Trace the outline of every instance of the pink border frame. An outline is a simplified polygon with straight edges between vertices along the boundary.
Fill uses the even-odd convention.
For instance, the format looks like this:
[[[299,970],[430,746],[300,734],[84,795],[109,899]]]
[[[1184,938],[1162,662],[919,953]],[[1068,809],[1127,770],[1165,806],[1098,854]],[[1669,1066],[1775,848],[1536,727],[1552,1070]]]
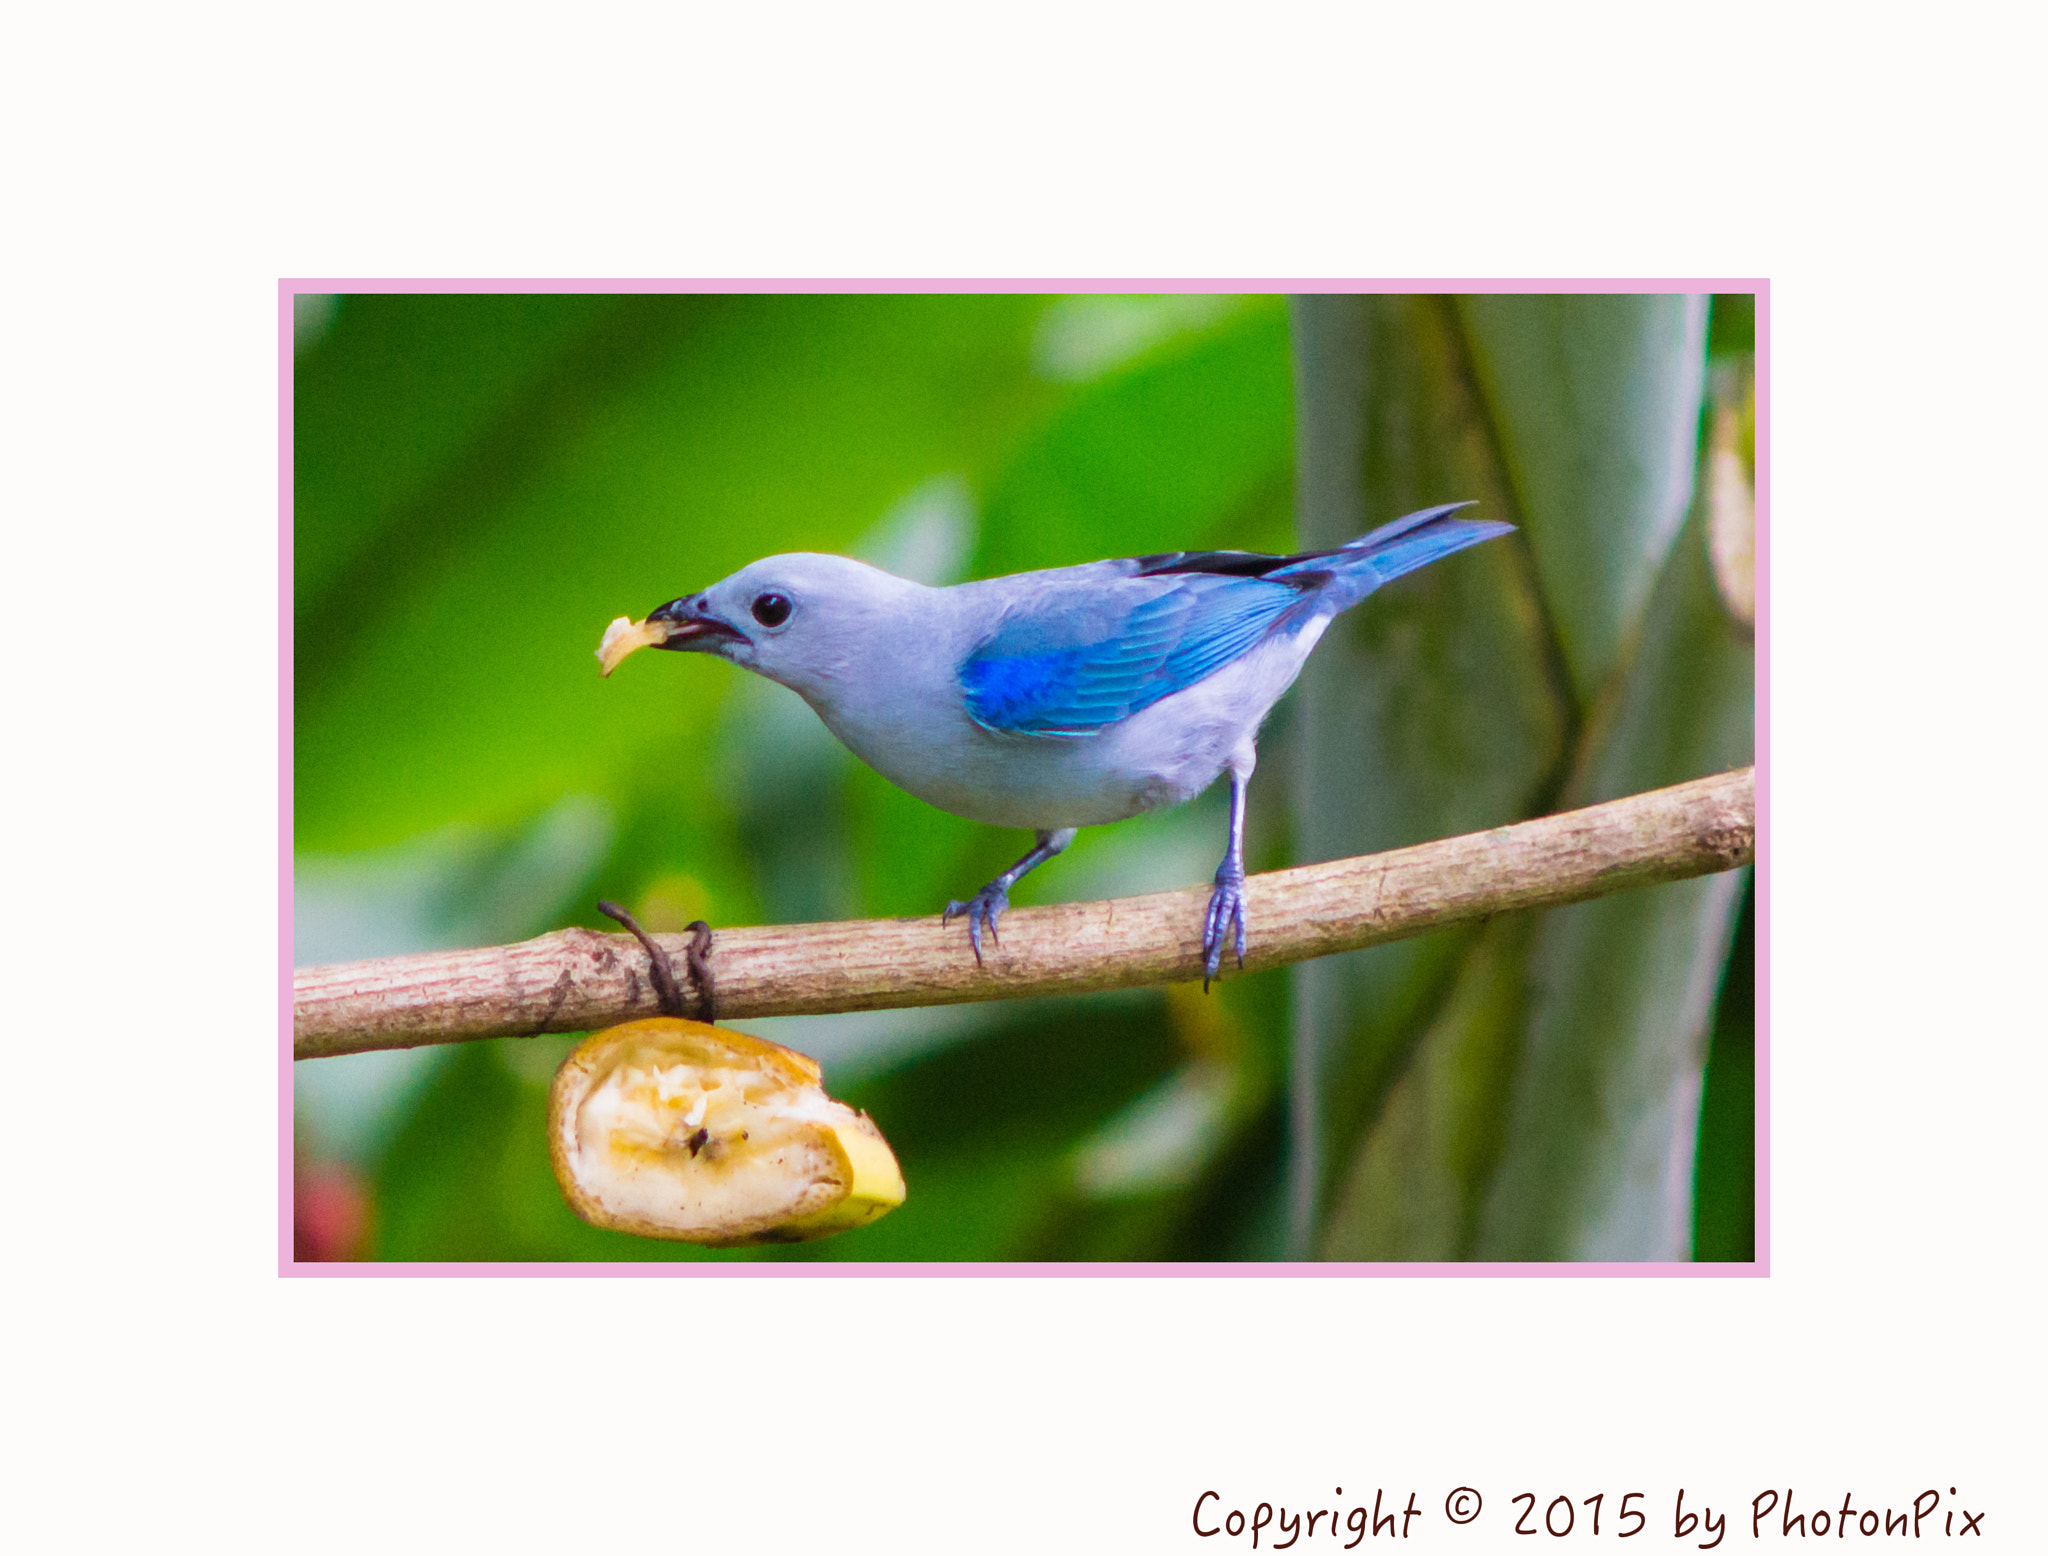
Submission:
[[[1191,1276],[1439,1277],[1450,1276],[1763,1278],[1770,1274],[1769,1130],[1769,477],[1770,295],[1768,278],[1694,278],[1676,279],[1223,279],[1204,281],[1057,279],[601,280],[283,278],[279,283],[279,1190],[279,1274],[302,1277],[483,1276],[721,1278]],[[1757,771],[1755,1260],[1747,1265],[1685,1262],[1429,1263],[1257,1262],[1214,1263],[814,1262],[786,1264],[435,1262],[299,1263],[294,1257],[292,894],[293,792],[293,298],[298,293],[1001,293],[1005,292],[1378,293],[1754,293],[1756,300],[1756,765]]]

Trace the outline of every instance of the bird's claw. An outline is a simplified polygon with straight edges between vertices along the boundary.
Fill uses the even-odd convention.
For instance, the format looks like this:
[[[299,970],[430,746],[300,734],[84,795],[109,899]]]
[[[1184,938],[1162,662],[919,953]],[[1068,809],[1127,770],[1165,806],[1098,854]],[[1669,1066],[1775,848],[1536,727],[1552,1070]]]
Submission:
[[[985,927],[992,944],[1000,945],[997,924],[999,918],[1009,905],[1006,891],[993,882],[966,901],[949,901],[942,915],[942,924],[949,923],[955,916],[966,915],[970,941],[978,966],[983,964],[981,937]]]
[[[1243,967],[1245,948],[1245,927],[1242,868],[1233,869],[1227,861],[1218,871],[1206,916],[1203,937],[1204,963],[1204,993],[1218,976],[1226,938],[1234,934],[1234,952],[1239,970]]]

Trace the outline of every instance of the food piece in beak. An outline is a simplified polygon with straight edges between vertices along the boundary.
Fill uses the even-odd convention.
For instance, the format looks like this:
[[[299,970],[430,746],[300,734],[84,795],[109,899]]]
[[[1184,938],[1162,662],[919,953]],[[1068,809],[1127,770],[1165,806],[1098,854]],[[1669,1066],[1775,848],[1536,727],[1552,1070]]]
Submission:
[[[549,1098],[549,1145],[556,1176],[572,1208],[590,1223],[643,1236],[719,1245],[807,1240],[867,1224],[905,1201],[905,1179],[889,1145],[871,1119],[825,1094],[820,1067],[806,1056],[739,1032],[663,1016],[627,1023],[597,1034],[578,1047],[558,1070]]]
[[[663,645],[674,632],[676,624],[670,621],[652,618],[636,623],[623,616],[612,621],[605,631],[597,653],[603,676],[608,677],[624,659],[642,647]]]

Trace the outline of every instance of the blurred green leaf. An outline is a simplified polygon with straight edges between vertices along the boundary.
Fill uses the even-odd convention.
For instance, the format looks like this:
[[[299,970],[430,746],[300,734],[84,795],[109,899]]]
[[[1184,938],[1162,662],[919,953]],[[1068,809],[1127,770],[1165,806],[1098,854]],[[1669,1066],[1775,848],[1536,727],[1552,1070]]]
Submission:
[[[1331,1207],[1319,1253],[1325,1258],[1368,1261],[1455,1260],[1466,1256],[1479,1206],[1500,1157],[1506,1129],[1506,1104],[1518,1056],[1528,988],[1527,960],[1534,916],[1513,915],[1492,921],[1468,953],[1449,996],[1416,1047],[1412,1060],[1389,1092]]]
[[[296,645],[295,803],[298,846],[314,851],[371,846],[456,820],[499,820],[541,807],[563,792],[611,793],[678,738],[701,744],[734,682],[731,668],[676,656],[599,681],[592,652],[606,622],[715,580],[774,548],[842,549],[906,491],[944,470],[983,471],[1052,391],[1030,378],[1028,353],[1034,298],[641,298],[631,374],[603,347],[625,328],[616,322],[530,393],[543,403],[571,402],[576,412],[537,421],[513,415],[478,432],[454,471],[477,479],[439,481],[393,522],[364,507],[328,521],[382,532],[342,587],[301,600]],[[324,351],[344,351],[358,299],[346,299]],[[684,767],[681,799],[709,810],[701,780]],[[311,383],[295,401],[301,423],[324,414]],[[490,479],[498,455],[517,463],[517,481]]]
[[[1545,914],[1532,953],[1531,1000],[1502,1159],[1472,1246],[1476,1257],[1507,1259],[1678,1259],[1691,1249],[1693,1161],[1708,1028],[1748,872],[1730,872],[1607,897]],[[1657,588],[1627,674],[1597,720],[1565,800],[1588,804],[1742,766],[1754,756],[1754,655],[1751,641],[1724,613],[1712,580],[1700,518],[1685,529]]]
[[[1708,352],[1711,359],[1753,356],[1756,348],[1755,337],[1756,297],[1754,293],[1714,294],[1710,303],[1708,338]]]
[[[1753,876],[1718,999],[1713,1036],[1704,1078],[1695,1184],[1693,1256],[1698,1261],[1747,1262],[1754,1260],[1756,1207],[1755,897]]]
[[[1310,662],[1297,695],[1303,749],[1295,799],[1297,857],[1304,861],[1360,855],[1497,825],[1525,816],[1554,781],[1574,718],[1520,535],[1493,541],[1395,582],[1335,623]],[[1379,524],[1436,502],[1469,499],[1483,517],[1519,518],[1494,465],[1490,433],[1466,375],[1453,314],[1440,298],[1325,296],[1298,300],[1295,329],[1304,407],[1301,456],[1304,546],[1338,545]],[[1296,1248],[1307,1251],[1313,1205],[1336,1172],[1477,931],[1438,934],[1304,965],[1295,970],[1296,1107],[1315,1110],[1315,1130],[1295,1190]]]
[[[847,1100],[867,1110],[886,1132],[913,1187],[907,1204],[867,1229],[860,1247],[844,1237],[817,1246],[818,1257],[984,1260],[1073,1256],[1045,1239],[1044,1230],[1068,1196],[1073,1148],[1168,1074],[1181,1056],[1163,996],[1156,992],[1052,1001],[1047,1008],[1006,1010],[996,1027],[970,1042],[946,1048],[847,1092]]]
[[[1086,388],[1044,424],[990,486],[985,524],[971,575],[981,577],[1109,557],[1214,545],[1251,549],[1291,533],[1287,504],[1293,416],[1286,307],[1280,298],[1256,299],[1208,331],[1179,336],[1167,347]]]
[[[1697,296],[1490,295],[1461,297],[1457,306],[1505,467],[1523,515],[1543,594],[1580,701],[1597,696],[1640,613],[1691,500],[1705,361],[1706,298]]]
[[[614,349],[623,333],[612,322],[647,312],[637,300],[602,296],[432,296],[393,294],[341,298],[321,342],[294,362],[294,576],[299,610],[318,610],[326,596],[355,592],[343,575],[383,543],[414,548],[424,540],[418,520],[421,507],[447,508],[455,495],[428,496],[437,484],[482,480],[499,487],[523,474],[524,452],[574,410],[565,389],[600,375],[615,380],[628,370]],[[584,362],[567,361],[581,347]]]
[[[1296,1098],[1316,1097],[1323,1176],[1340,1163],[1344,1177],[1319,1242],[1330,1256],[1357,1258],[1679,1258],[1687,1249],[1705,1015],[1726,954],[1742,877],[1732,874],[1612,897],[1520,922],[1359,954],[1348,985],[1325,962],[1302,969],[1295,1033],[1317,1062],[1296,1068]],[[1556,730],[1576,751],[1562,788],[1554,762],[1523,767],[1541,780],[1495,798],[1486,818],[1427,817],[1432,836],[1658,787],[1749,761],[1754,651],[1712,591],[1700,521],[1671,543],[1693,487],[1704,357],[1699,300],[1497,296],[1456,300],[1436,353],[1443,381],[1475,380],[1485,391],[1469,464],[1484,477],[1498,448],[1522,506],[1526,550],[1481,549],[1528,559],[1535,616],[1562,711]],[[1429,336],[1426,302],[1319,300],[1329,363],[1317,379],[1315,348],[1303,343],[1304,425],[1325,428],[1324,444],[1304,439],[1304,488],[1343,504],[1345,425],[1330,404],[1385,402],[1358,422],[1355,490],[1369,503],[1390,468],[1419,464],[1451,441],[1414,409],[1432,399],[1383,343],[1397,340],[1412,360]],[[1406,783],[1478,793],[1487,769],[1372,725],[1370,735],[1310,743],[1301,829],[1342,828],[1353,852],[1417,839],[1373,834],[1358,813],[1371,805],[1398,813]],[[1374,642],[1347,671],[1324,650],[1309,677],[1312,697],[1334,682],[1338,701],[1311,710],[1311,729],[1356,727],[1365,685],[1406,684],[1443,720],[1493,732],[1514,727],[1475,664],[1406,661]],[[1388,512],[1467,492],[1404,492]],[[1296,1182],[1297,1238],[1318,1184]],[[1375,430],[1388,452],[1372,463]]]

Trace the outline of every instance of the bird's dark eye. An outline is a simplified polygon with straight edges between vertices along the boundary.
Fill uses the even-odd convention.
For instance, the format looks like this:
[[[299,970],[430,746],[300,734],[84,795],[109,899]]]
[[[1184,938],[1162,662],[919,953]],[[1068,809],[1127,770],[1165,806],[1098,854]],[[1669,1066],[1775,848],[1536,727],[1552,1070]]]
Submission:
[[[758,596],[753,602],[751,608],[752,615],[761,624],[767,627],[777,627],[787,620],[792,610],[792,605],[788,598],[777,593],[770,592]]]

